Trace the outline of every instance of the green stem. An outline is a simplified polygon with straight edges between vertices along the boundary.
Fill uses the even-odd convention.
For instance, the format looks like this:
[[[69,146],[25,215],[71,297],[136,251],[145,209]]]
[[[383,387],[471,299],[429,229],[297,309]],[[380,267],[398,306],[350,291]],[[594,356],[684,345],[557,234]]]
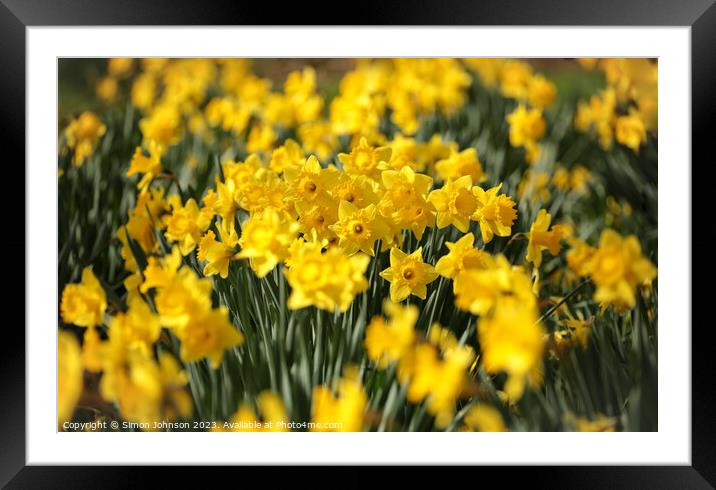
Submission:
[[[572,297],[582,288],[587,284],[591,282],[591,278],[587,278],[566,295],[556,304],[549,309],[538,319],[536,323],[541,323],[546,319],[553,313],[562,305],[565,303]]]
[[[313,384],[315,386],[321,383],[321,372],[323,363],[324,333],[323,318],[322,311],[316,307],[316,323],[315,346],[315,351],[313,361]]]

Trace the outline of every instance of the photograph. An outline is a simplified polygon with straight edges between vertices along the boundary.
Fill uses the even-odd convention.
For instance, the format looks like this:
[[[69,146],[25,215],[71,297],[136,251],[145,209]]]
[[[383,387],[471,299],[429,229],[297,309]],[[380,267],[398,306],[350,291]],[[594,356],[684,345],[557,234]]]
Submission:
[[[658,432],[658,379],[658,114],[659,60],[655,58],[57,58],[57,432]]]

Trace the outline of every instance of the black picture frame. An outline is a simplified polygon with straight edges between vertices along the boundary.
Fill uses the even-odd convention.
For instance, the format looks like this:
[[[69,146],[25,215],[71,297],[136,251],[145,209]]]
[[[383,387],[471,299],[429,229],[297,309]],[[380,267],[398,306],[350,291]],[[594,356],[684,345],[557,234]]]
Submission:
[[[431,2],[416,0],[410,4],[367,2],[350,12],[350,24],[414,25],[691,26],[692,128],[692,162],[713,162],[712,137],[716,113],[716,9],[713,0],[498,0]],[[25,144],[26,26],[133,25],[278,25],[299,22],[309,25],[337,23],[320,21],[316,9],[301,3],[268,10],[263,2],[161,0],[0,0],[0,64],[4,72],[0,80],[0,139],[6,160],[6,177],[24,182],[23,189],[32,184],[25,179]],[[708,340],[712,322],[694,322],[692,330],[692,466],[657,467],[616,466],[552,468],[548,467],[524,468],[531,484],[542,482],[556,487],[565,486],[580,488],[710,488],[716,484],[716,410],[712,377],[712,345]],[[69,488],[131,486],[145,481],[145,472],[121,467],[95,467],[87,468],[26,466],[25,387],[25,333],[18,323],[5,321],[0,350],[0,484],[13,488]],[[5,240],[5,254],[19,267],[27,262],[25,235],[7,231],[14,236]],[[692,189],[692,225],[713,229],[705,215],[710,209],[704,199],[710,194]],[[691,284],[684,284],[692,290],[692,305],[708,304],[710,287],[698,288]],[[504,475],[505,469],[486,468],[479,473],[481,482],[486,477]],[[189,482],[187,468],[172,467],[171,476]],[[714,233],[709,231],[691,244],[707,244]],[[692,173],[694,165],[689,162],[671,162]],[[366,479],[353,469],[356,483]],[[668,328],[687,328],[687,325],[673,325]]]

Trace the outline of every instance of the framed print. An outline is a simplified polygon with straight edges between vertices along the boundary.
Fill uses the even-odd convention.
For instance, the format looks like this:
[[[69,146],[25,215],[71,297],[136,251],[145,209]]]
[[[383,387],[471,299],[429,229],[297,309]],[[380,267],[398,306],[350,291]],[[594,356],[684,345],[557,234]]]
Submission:
[[[709,1],[655,6],[634,0],[601,8],[522,1],[514,16],[507,5],[430,6],[406,19],[387,6],[377,26],[277,26],[286,11],[261,28],[258,13],[220,2],[210,9],[157,2],[137,10],[112,2],[3,2],[4,137],[25,164],[27,229],[24,241],[26,329],[8,333],[1,385],[8,406],[2,424],[3,483],[19,489],[52,479],[54,486],[103,485],[122,480],[120,467],[67,475],[69,465],[428,465],[529,465],[534,475],[558,484],[708,487],[716,482],[713,410],[705,328],[691,318],[694,298],[707,305],[706,289],[692,287],[691,215],[709,208],[692,202],[692,162],[705,157],[714,101],[716,9]],[[556,480],[539,468],[544,465],[594,466],[566,471]]]

